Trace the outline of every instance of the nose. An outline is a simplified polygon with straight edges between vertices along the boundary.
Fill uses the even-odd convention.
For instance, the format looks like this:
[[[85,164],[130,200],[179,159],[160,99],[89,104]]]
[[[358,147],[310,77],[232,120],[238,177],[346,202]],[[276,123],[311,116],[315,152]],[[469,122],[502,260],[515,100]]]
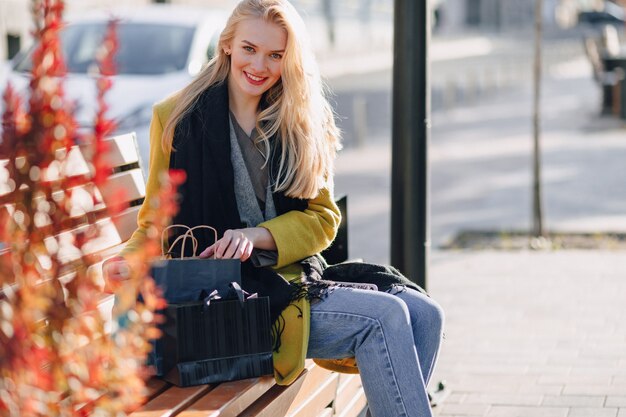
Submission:
[[[266,68],[266,64],[265,57],[261,54],[256,54],[253,58],[251,64],[252,69],[256,71],[262,71]]]

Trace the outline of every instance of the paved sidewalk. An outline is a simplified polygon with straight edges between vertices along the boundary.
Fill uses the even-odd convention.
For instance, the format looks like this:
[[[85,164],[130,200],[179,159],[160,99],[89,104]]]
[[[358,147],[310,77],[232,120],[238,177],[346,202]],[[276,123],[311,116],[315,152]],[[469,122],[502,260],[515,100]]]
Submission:
[[[555,252],[438,252],[433,254],[430,275],[430,292],[442,305],[447,313],[446,337],[433,381],[445,380],[452,394],[435,411],[438,416],[531,417],[626,417],[626,401],[626,265],[624,252],[575,251]]]

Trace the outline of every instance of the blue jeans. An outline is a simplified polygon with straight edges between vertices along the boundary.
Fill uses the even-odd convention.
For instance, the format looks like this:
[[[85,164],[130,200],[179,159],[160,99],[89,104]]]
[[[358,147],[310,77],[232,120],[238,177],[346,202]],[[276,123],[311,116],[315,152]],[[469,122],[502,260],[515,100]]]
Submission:
[[[369,412],[375,417],[432,417],[426,388],[434,366],[442,337],[443,311],[432,299],[412,289],[407,289],[394,294],[347,288],[335,288],[324,300],[311,303],[310,337],[307,358],[336,359],[356,356],[365,394],[370,408]]]

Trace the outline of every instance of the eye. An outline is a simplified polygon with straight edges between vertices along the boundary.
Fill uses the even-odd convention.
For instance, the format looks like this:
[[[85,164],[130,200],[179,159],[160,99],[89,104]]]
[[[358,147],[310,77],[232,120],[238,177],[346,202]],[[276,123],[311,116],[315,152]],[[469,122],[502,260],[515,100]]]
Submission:
[[[252,53],[254,52],[254,48],[250,46],[246,46],[248,45],[244,46],[243,45],[243,49],[247,52]]]
[[[282,58],[282,54],[278,53],[273,53],[269,56],[273,59],[276,60],[280,60]]]

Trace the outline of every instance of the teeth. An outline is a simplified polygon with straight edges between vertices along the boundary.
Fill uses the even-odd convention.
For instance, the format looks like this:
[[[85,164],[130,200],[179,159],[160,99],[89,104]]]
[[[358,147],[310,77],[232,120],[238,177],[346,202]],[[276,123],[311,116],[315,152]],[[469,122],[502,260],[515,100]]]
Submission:
[[[264,78],[260,77],[257,77],[252,75],[248,73],[246,73],[248,77],[252,79],[253,81],[257,81],[257,82],[262,80]]]

